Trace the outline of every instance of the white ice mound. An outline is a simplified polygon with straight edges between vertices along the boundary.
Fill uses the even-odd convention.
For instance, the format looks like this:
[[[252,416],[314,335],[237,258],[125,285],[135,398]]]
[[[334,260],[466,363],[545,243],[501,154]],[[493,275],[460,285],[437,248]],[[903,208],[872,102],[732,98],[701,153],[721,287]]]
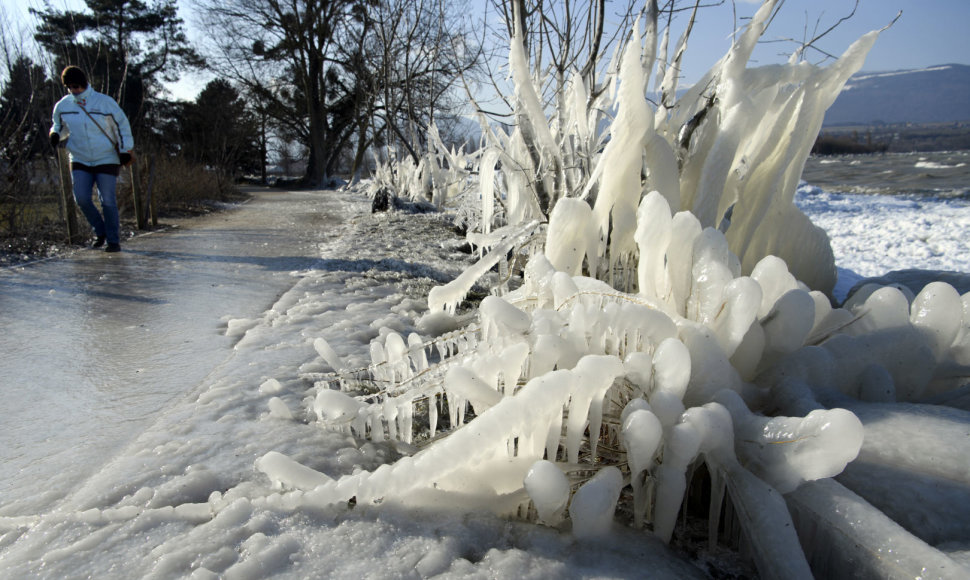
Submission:
[[[573,534],[579,538],[599,537],[609,533],[613,525],[613,518],[617,501],[623,486],[623,478],[620,470],[613,466],[609,466],[602,469],[576,491],[569,506],[569,514],[573,524]]]
[[[524,480],[524,486],[538,513],[539,521],[552,526],[558,525],[564,518],[570,495],[570,488],[568,478],[559,467],[547,460],[542,460],[534,463],[528,472]]]
[[[852,413],[844,409],[816,410],[803,417],[763,417],[751,412],[737,394],[723,390],[715,399],[730,410],[735,429],[735,448],[739,459],[746,468],[784,494],[789,493],[805,482],[835,476],[842,472],[847,464],[856,458],[863,444],[864,430],[861,421]]]
[[[334,482],[331,478],[324,474],[305,466],[278,452],[270,451],[255,461],[255,468],[268,476],[275,488],[292,488],[304,490],[311,490],[319,486]]]
[[[525,333],[529,329],[531,322],[529,315],[501,298],[493,296],[488,296],[482,302],[479,309],[481,317],[483,336],[487,338],[494,338],[498,336],[514,333]]]
[[[632,478],[653,467],[654,458],[662,440],[663,428],[658,418],[651,411],[644,409],[637,409],[629,414],[622,422],[622,429],[621,440],[626,451]]]
[[[591,208],[587,202],[573,198],[566,198],[557,203],[550,216],[545,247],[545,255],[555,269],[573,275],[580,275],[584,259],[588,254],[593,255],[596,250],[597,232],[593,225]]]
[[[936,356],[937,360],[941,360],[948,354],[963,326],[963,317],[959,315],[963,309],[962,299],[955,289],[948,284],[941,282],[931,282],[916,297],[910,309],[910,319],[914,327],[923,334],[925,340]]]
[[[445,376],[445,388],[450,397],[456,396],[463,400],[468,401],[473,407],[476,413],[480,414],[492,407],[502,399],[502,394],[497,391],[467,368],[459,367],[452,367]]]
[[[348,425],[357,420],[363,404],[354,398],[335,390],[323,389],[316,396],[313,403],[313,410],[319,421],[329,424],[342,425]]]

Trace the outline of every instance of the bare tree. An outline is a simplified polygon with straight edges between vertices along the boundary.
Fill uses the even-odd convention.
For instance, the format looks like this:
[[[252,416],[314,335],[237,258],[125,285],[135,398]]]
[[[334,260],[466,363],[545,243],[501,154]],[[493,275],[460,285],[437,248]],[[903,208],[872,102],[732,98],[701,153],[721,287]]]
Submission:
[[[46,66],[37,63],[28,52],[35,46],[26,30],[15,30],[0,7],[0,174],[4,175],[0,183],[0,237],[22,238],[22,243],[31,244],[40,243],[40,238],[52,234],[59,238],[58,233],[40,231],[37,225],[38,208],[39,204],[56,205],[59,182],[53,178],[56,168],[43,158],[51,152],[47,137],[50,121],[50,111],[60,92],[60,86],[47,75]],[[71,199],[64,197],[60,215],[68,218],[67,240],[72,241],[77,232],[73,219]],[[30,251],[34,248],[21,248]]]
[[[116,99],[132,121],[137,136],[143,135],[142,123],[152,103],[149,95],[163,93],[162,82],[176,81],[182,72],[203,67],[204,62],[188,41],[174,0],[162,0],[148,4],[140,0],[85,0],[85,10],[59,10],[46,3],[43,10],[29,9],[39,20],[34,37],[51,56],[55,72],[67,64],[77,64],[86,70],[93,86]]]
[[[342,43],[342,66],[347,73],[345,90],[354,95],[354,115],[356,126],[356,146],[352,173],[359,174],[367,150],[384,148],[388,156],[396,156],[399,149],[417,163],[425,148],[427,131],[438,121],[452,122],[465,103],[457,101],[455,88],[463,72],[475,65],[477,53],[471,41],[469,19],[461,17],[466,4],[437,0],[382,0],[369,7],[367,13],[348,31],[351,41]]]
[[[304,180],[309,186],[326,184],[334,173],[341,149],[354,127],[354,93],[347,90],[347,74],[340,56],[339,44],[349,38],[348,29],[365,18],[368,7],[375,0],[309,0],[297,2],[285,2],[281,0],[198,0],[197,7],[203,24],[211,33],[207,36],[213,43],[212,67],[226,77],[237,81],[251,97],[263,102],[263,108],[284,129],[298,135],[308,148],[308,161]]]
[[[463,16],[466,3],[446,3],[442,0],[386,0],[374,9],[372,31],[380,89],[375,102],[374,114],[382,122],[384,144],[399,143],[416,162],[426,144],[424,140],[430,126],[441,116],[453,116],[460,106],[455,100],[453,91],[462,74],[474,65],[477,52],[470,44],[469,20]]]

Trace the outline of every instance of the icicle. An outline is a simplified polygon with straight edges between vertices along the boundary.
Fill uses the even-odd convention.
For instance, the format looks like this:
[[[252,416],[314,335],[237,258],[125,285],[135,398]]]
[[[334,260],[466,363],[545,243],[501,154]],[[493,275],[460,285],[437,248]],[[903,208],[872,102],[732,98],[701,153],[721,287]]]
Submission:
[[[681,339],[690,353],[691,365],[691,376],[683,401],[687,407],[702,405],[713,398],[714,394],[722,389],[741,390],[742,384],[740,377],[717,342],[716,338],[708,328],[699,325],[685,326],[681,330]]]
[[[622,374],[623,368],[621,361],[616,356],[598,355],[587,355],[578,362],[574,371],[577,377],[577,383],[570,402],[566,432],[566,443],[568,459],[571,463],[578,463],[581,440],[589,423],[591,462],[595,460],[600,428],[602,421],[602,399],[616,377]]]
[[[654,298],[662,298],[669,293],[667,274],[665,267],[665,257],[670,243],[672,217],[668,203],[658,192],[654,191],[645,196],[641,202],[637,214],[637,228],[635,236],[640,255],[638,270],[638,285],[640,294]]]
[[[490,345],[486,344],[486,348],[468,364],[463,366],[471,371],[491,389],[500,392],[499,377],[501,373],[500,356],[491,351]]]
[[[399,436],[402,441],[409,444],[413,442],[413,401],[409,398],[398,400],[397,409],[397,414],[399,425]]]
[[[851,74],[860,68],[878,33],[872,32],[859,39],[835,63],[823,69],[801,64],[798,71],[808,71],[793,90],[781,92],[752,138],[747,141],[751,149],[746,154],[752,168],[741,184],[728,237],[732,249],[740,258],[744,271],[750,271],[762,257],[771,254],[785,260],[793,273],[810,287],[826,292],[830,292],[835,281],[834,258],[826,234],[810,222],[792,202],[804,164],[820,128],[825,111],[837,96]],[[726,84],[720,97],[724,108],[730,107],[756,78],[759,85],[770,74],[766,71],[742,73],[740,57],[725,65],[725,76],[737,80]],[[749,27],[746,39],[755,28]]]
[[[451,391],[446,388],[445,395],[448,405],[450,423],[451,429],[457,429],[463,422],[464,407],[465,401],[458,394]],[[459,409],[461,409],[461,415],[459,410]]]
[[[387,398],[381,406],[382,410],[381,416],[384,422],[386,422],[388,430],[388,439],[392,441],[398,440],[398,427],[397,423],[398,411],[398,402],[391,398]]]
[[[502,336],[514,334],[523,334],[527,332],[531,324],[531,317],[525,312],[517,308],[505,300],[495,296],[487,296],[481,303],[479,308],[483,338],[487,341],[495,340]]]
[[[559,192],[552,191],[550,176],[558,179],[563,165],[560,156],[560,150],[551,131],[535,86],[530,76],[528,61],[524,46],[523,31],[516,29],[510,43],[509,67],[514,85],[516,105],[517,130],[528,134],[533,145],[538,149],[539,163],[540,167],[533,167],[542,179],[548,180],[543,186],[548,196],[547,200],[537,200],[542,211],[550,211],[555,205]]]
[[[411,332],[408,337],[408,348],[410,363],[418,373],[424,371],[429,368],[427,356],[424,347],[423,339],[416,333]]]
[[[458,303],[462,301],[476,281],[482,277],[488,270],[507,255],[518,244],[534,231],[539,222],[532,221],[519,227],[505,240],[496,246],[483,258],[474,265],[466,269],[456,278],[443,286],[437,286],[430,291],[428,297],[429,310],[433,312],[444,311],[454,315]]]
[[[555,269],[571,275],[581,274],[584,257],[596,255],[597,233],[591,208],[584,200],[572,198],[566,198],[559,201],[551,213],[545,247],[545,256]]]
[[[666,257],[666,265],[671,287],[670,297],[667,301],[679,315],[686,315],[687,302],[691,293],[692,283],[692,269],[694,262],[693,254],[695,241],[701,234],[702,229],[697,219],[688,212],[679,212],[673,216],[671,223],[671,236]]]
[[[370,427],[371,440],[375,442],[381,442],[385,441],[385,435],[383,423],[382,406],[378,405],[370,413],[368,417],[368,423]]]
[[[594,219],[599,231],[599,257],[606,256],[606,239],[610,239],[610,270],[614,268],[621,256],[633,254],[636,250],[634,238],[637,208],[642,192],[640,181],[643,159],[643,148],[646,132],[652,129],[652,120],[644,97],[646,80],[639,60],[639,28],[637,23],[632,37],[624,51],[621,63],[617,118],[611,126],[612,137],[599,160],[598,166],[608,168],[601,173],[598,195],[593,209]]]
[[[387,365],[391,381],[405,380],[412,375],[408,356],[408,348],[405,343],[403,338],[395,332],[390,332],[385,339],[385,349]]]
[[[355,420],[363,408],[363,404],[339,391],[333,390],[321,390],[314,399],[313,410],[317,417],[318,421],[334,424],[349,424]]]
[[[708,325],[712,323],[720,308],[724,287],[734,278],[727,264],[729,252],[724,236],[716,230],[707,228],[696,238],[693,253],[694,262],[691,273],[692,277],[692,288],[687,304],[687,318]]]
[[[530,349],[528,343],[520,342],[506,347],[500,354],[497,367],[502,378],[502,392],[504,396],[509,396],[513,395],[515,389],[519,378],[523,373],[525,364],[530,354]]]
[[[795,289],[785,293],[775,304],[770,312],[761,322],[765,334],[766,356],[791,352],[803,345],[814,325],[814,310],[815,302],[807,292]]]
[[[678,513],[686,490],[686,469],[697,454],[701,442],[700,436],[690,424],[681,423],[674,426],[665,438],[663,461],[656,471],[657,486],[655,504],[654,533],[666,543],[670,542]]]
[[[652,362],[656,390],[667,392],[679,399],[683,399],[691,374],[691,359],[689,350],[678,338],[667,338],[660,343],[655,351]]]
[[[449,401],[456,397],[461,400],[470,402],[475,410],[476,414],[480,414],[495,405],[502,399],[502,395],[468,369],[461,367],[451,367],[445,375],[445,383],[448,394]]]
[[[862,498],[834,480],[823,480],[804,485],[787,497],[798,532],[813,539],[806,549],[818,577],[916,578],[926,576],[931,569],[935,577],[951,580],[965,579],[968,571],[960,562],[915,536]]]
[[[645,471],[652,468],[655,454],[661,443],[663,432],[662,424],[652,412],[641,408],[631,412],[622,421],[622,429],[621,440],[627,452],[627,457],[630,467],[630,476],[634,494],[634,511],[635,525],[642,528],[647,501],[643,496]],[[641,398],[634,401],[644,401]],[[627,407],[635,404],[631,402]]]
[[[319,486],[334,482],[331,478],[324,474],[303,465],[277,451],[270,451],[255,461],[255,468],[268,476],[273,483],[274,488],[279,489],[284,487],[306,490],[311,490]]]
[[[375,340],[371,342],[369,346],[371,358],[371,370],[376,380],[390,380],[385,363],[386,361],[386,355],[383,346]]]
[[[762,301],[761,287],[753,279],[746,277],[732,279],[723,289],[721,304],[715,315],[711,325],[723,350],[729,357],[733,356],[738,347],[743,341],[757,317],[758,311]]]
[[[579,289],[569,275],[563,272],[557,272],[551,279],[551,287],[554,300],[554,307],[558,310],[568,303],[566,302],[576,297],[579,293]]]
[[[482,206],[482,231],[488,234],[492,229],[492,220],[495,209],[495,165],[498,161],[499,155],[499,149],[489,148],[482,155],[482,159],[478,166],[479,180],[481,184]]]
[[[436,389],[436,391],[428,395],[429,430],[429,438],[434,439],[436,432],[438,420],[438,407],[439,393]]]
[[[340,372],[346,368],[345,364],[324,338],[318,337],[313,341],[313,346],[316,351],[327,363],[335,372]]]
[[[936,355],[937,361],[941,361],[955,341],[962,325],[962,316],[955,316],[954,313],[961,313],[963,309],[962,299],[955,289],[948,284],[941,282],[931,282],[917,296],[911,307],[911,322],[920,332]]]
[[[846,333],[855,336],[861,336],[875,331],[902,328],[910,326],[910,304],[903,292],[894,287],[882,287],[870,293],[857,293],[846,304],[846,308],[853,313],[864,316],[846,329]]]
[[[759,318],[766,317],[780,297],[787,292],[799,287],[796,279],[792,276],[783,260],[774,256],[765,256],[755,267],[751,273],[751,278],[760,284],[762,291],[762,301],[758,313]]]
[[[649,184],[652,189],[659,192],[666,200],[670,208],[676,209],[681,207],[680,177],[678,170],[678,164],[676,155],[673,149],[663,136],[657,133],[647,136],[644,152],[644,161],[649,173]]]

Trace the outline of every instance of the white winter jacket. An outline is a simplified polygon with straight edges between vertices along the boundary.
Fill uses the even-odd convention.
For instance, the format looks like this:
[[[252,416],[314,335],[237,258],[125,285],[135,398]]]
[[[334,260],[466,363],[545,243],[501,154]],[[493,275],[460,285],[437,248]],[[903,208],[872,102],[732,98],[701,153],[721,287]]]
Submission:
[[[76,95],[69,94],[61,99],[54,107],[52,133],[57,133],[65,143],[73,161],[91,167],[109,164],[116,164],[120,162],[115,144],[122,153],[133,149],[134,143],[129,122],[123,111],[113,98],[97,92],[89,85],[84,91]],[[106,136],[94,121],[111,137]]]

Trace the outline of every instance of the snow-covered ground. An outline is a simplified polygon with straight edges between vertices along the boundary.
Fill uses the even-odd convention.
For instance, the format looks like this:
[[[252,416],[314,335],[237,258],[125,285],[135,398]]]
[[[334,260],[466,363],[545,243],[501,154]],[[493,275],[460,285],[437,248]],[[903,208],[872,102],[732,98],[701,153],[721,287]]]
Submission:
[[[970,272],[970,178],[968,160],[970,153],[963,151],[916,153],[809,158],[803,177],[810,183],[803,184],[796,193],[795,202],[816,224],[828,233],[840,272],[836,295],[843,296],[860,277],[876,277],[893,270],[916,269]]]
[[[849,290],[860,278],[877,277],[894,270],[915,269],[970,272],[970,200],[931,197],[863,195],[827,192],[815,186],[803,185],[796,194],[796,204],[820,227],[828,233],[840,272],[835,294],[842,299]]]
[[[473,259],[457,250],[464,241],[451,232],[448,215],[398,212],[371,214],[368,200],[358,192],[337,192],[346,217],[320,249],[319,267],[293,273],[293,287],[259,317],[227,320],[228,334],[239,338],[232,355],[189,395],[161,413],[158,421],[64,500],[34,513],[6,513],[0,520],[0,578],[76,578],[312,578],[471,578],[706,577],[709,570],[740,566],[727,553],[675,551],[646,533],[617,525],[607,540],[578,541],[565,531],[474,513],[344,505],[327,508],[293,508],[279,486],[253,465],[272,450],[334,478],[362,469],[369,470],[416,450],[406,443],[370,443],[319,426],[311,409],[315,384],[328,378],[331,368],[313,347],[323,337],[350,370],[368,366],[370,340],[392,330],[406,336],[427,308],[425,298],[431,287],[456,277]],[[970,225],[966,200],[903,200],[888,197],[832,194],[804,185],[797,200],[814,222],[827,230],[833,241],[842,289],[856,278],[919,265],[934,269],[966,271]]]

